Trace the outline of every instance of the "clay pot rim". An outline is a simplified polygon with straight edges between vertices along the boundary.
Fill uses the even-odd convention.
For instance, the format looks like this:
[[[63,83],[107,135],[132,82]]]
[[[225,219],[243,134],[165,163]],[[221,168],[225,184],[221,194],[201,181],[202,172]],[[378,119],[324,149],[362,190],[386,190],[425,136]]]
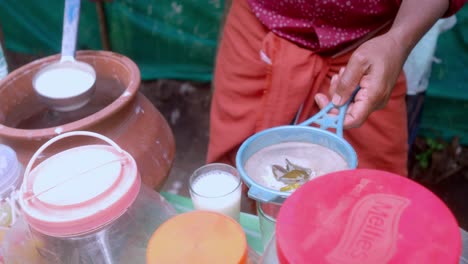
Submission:
[[[102,57],[120,64],[129,71],[130,82],[120,96],[110,104],[99,111],[91,115],[73,122],[54,127],[39,129],[19,129],[10,127],[0,124],[0,136],[15,139],[22,139],[25,137],[32,139],[49,138],[57,135],[63,133],[80,129],[82,130],[102,121],[110,115],[117,112],[129,103],[137,94],[140,85],[141,79],[140,71],[137,65],[129,58],[123,55],[114,52],[97,50],[86,50],[77,52],[76,56],[78,60],[84,57]],[[59,60],[60,54],[57,54],[39,59],[29,63],[19,68],[7,75],[4,79],[0,81],[0,87],[8,83],[13,81],[20,76],[29,72],[40,65],[44,66],[53,62]]]

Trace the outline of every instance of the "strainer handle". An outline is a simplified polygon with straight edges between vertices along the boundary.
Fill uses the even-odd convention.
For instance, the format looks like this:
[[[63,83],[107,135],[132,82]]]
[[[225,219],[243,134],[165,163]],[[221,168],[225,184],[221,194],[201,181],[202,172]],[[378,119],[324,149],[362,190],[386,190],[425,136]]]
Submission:
[[[343,128],[344,118],[349,105],[352,101],[359,90],[361,86],[358,86],[344,105],[337,107],[331,102],[315,115],[303,122],[298,125],[301,126],[306,126],[310,125],[314,123],[320,126],[320,128],[325,130],[331,128],[335,128],[337,136],[343,137]],[[328,112],[334,108],[336,108],[340,111],[338,115],[328,115]]]
[[[49,140],[45,143],[34,153],[26,167],[24,174],[23,181],[23,186],[27,189],[27,182],[30,171],[36,160],[39,155],[48,147],[54,143],[60,140],[68,137],[77,136],[88,136],[100,139],[104,141],[116,149],[120,153],[124,152],[117,143],[107,137],[97,133],[88,131],[71,131],[73,132],[68,132],[55,137]]]

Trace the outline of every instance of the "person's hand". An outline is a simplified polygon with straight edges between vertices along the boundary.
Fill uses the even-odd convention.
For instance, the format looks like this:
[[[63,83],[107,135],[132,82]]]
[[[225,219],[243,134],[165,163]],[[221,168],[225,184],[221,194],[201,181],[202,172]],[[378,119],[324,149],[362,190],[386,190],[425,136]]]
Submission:
[[[389,99],[394,86],[398,78],[407,55],[404,48],[388,33],[369,40],[356,49],[352,55],[346,67],[341,69],[339,74],[333,76],[331,81],[329,95],[336,106],[342,106],[348,99],[359,84],[361,88],[348,108],[344,122],[344,128],[358,127],[362,125],[371,113],[376,110],[383,108]],[[321,109],[330,102],[330,98],[323,94],[316,94],[315,99]]]

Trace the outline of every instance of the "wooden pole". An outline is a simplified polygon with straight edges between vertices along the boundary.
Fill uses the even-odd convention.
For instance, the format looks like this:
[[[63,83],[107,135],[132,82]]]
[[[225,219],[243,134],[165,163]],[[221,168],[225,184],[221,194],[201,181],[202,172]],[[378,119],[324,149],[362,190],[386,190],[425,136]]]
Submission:
[[[6,48],[4,38],[2,27],[1,23],[0,26],[0,47],[2,48],[4,59],[6,64],[8,65],[7,51]]]
[[[4,37],[1,23],[0,26],[0,44],[4,51],[5,52]]]
[[[101,39],[102,48],[105,50],[111,50],[110,42],[109,39],[108,34],[107,21],[104,8],[104,3],[101,1],[96,1],[96,8],[99,22],[99,26]]]

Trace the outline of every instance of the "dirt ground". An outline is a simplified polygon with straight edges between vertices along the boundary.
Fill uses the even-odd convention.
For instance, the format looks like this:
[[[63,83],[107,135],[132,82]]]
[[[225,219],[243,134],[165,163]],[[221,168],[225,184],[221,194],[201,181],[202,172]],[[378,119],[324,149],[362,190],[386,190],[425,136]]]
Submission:
[[[143,81],[140,91],[153,102],[155,106],[164,116],[170,125],[175,136],[176,142],[176,157],[169,177],[162,190],[182,195],[189,196],[187,183],[190,175],[194,170],[204,164],[208,139],[209,113],[211,93],[211,84],[173,80]],[[457,142],[429,141],[422,138],[418,138],[412,149],[409,159],[409,170],[411,178],[427,187],[440,197],[454,213],[462,228],[468,231],[468,147],[460,146]],[[10,71],[33,60],[34,57],[10,53],[6,54]],[[249,203],[244,202],[242,206],[243,211],[252,213]]]
[[[156,107],[164,116],[170,125],[175,136],[176,144],[176,154],[175,161],[168,180],[163,188],[163,190],[187,196],[189,195],[187,183],[189,177],[193,171],[205,163],[205,157],[207,150],[209,119],[210,95],[210,83],[204,83],[182,82],[173,80],[157,80],[159,81],[145,82],[141,86],[140,90],[147,98],[151,100]]]

